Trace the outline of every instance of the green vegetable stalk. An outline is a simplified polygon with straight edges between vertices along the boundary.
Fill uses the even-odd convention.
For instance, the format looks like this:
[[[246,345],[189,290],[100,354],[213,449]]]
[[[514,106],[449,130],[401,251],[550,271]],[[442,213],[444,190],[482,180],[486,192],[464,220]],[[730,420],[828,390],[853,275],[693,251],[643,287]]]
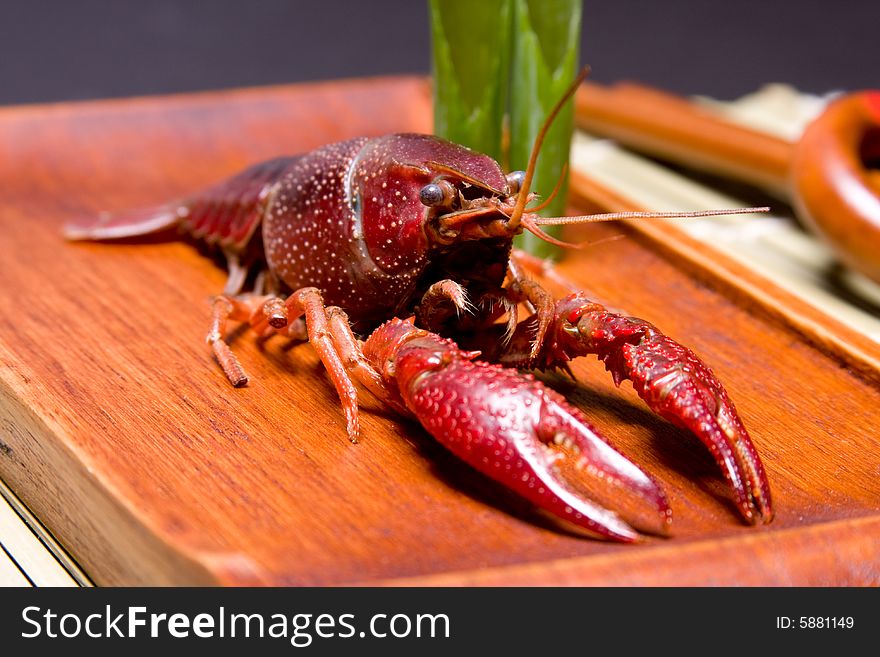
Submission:
[[[509,170],[525,169],[536,136],[549,112],[575,77],[578,68],[581,16],[581,0],[430,0],[433,46],[435,133],[495,157]],[[552,192],[568,160],[573,127],[573,109],[570,102],[558,116],[544,142],[531,190],[545,197]],[[556,254],[556,248],[527,233],[518,239],[520,246],[537,255],[547,257]],[[558,217],[564,213],[567,184],[563,184],[554,202],[540,214]],[[505,115],[509,126],[509,145],[506,153],[502,150]]]
[[[510,87],[510,136],[509,161],[512,169],[525,169],[534,141],[546,117],[574,79],[578,71],[581,15],[581,0],[514,0],[513,23],[512,73]],[[573,129],[573,106],[570,101],[563,108],[545,137],[531,189],[545,197],[551,193],[568,162]],[[536,255],[551,258],[558,249],[526,232],[518,238],[519,246]],[[560,216],[564,214],[567,195],[567,179],[552,203],[541,213],[545,216]]]
[[[502,146],[502,138],[507,99],[507,79],[510,66],[510,31],[512,12],[512,0],[430,0],[430,10],[433,50],[434,103],[434,129],[436,134],[491,156],[501,162],[505,161]]]

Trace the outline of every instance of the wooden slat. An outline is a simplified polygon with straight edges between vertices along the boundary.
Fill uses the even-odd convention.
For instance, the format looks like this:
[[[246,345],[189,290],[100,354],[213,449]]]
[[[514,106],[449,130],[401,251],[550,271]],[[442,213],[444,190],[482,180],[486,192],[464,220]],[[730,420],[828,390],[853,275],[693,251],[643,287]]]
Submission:
[[[643,152],[677,161],[690,161],[699,169],[721,175],[728,175],[784,195],[793,144],[772,135],[744,129],[733,123],[719,122],[714,114],[679,97],[634,83],[621,83],[608,87],[592,83],[585,83],[579,87],[575,99],[577,123],[580,128],[633,145]]]
[[[877,466],[880,389],[875,380],[773,314],[752,296],[636,231],[566,259],[559,270],[597,298],[645,317],[694,347],[726,383],[766,463],[779,515],[767,528],[742,525],[712,459],[698,443],[645,410],[627,384],[617,390],[595,359],[575,363],[579,385],[556,381],[618,446],[661,479],[676,512],[674,536],[624,547],[569,534],[452,458],[417,426],[370,404],[363,410],[363,443],[349,445],[335,395],[310,346],[287,349],[276,339],[261,345],[246,332],[232,343],[252,377],[249,387],[233,391],[216,368],[204,344],[211,295],[222,289],[225,275],[184,243],[67,244],[58,235],[63,222],[84,213],[162,202],[219,179],[255,161],[361,134],[430,129],[430,99],[423,80],[395,79],[298,86],[163,98],[0,110],[0,244],[5,255],[0,318],[0,474],[99,584],[241,584],[450,583],[714,583],[720,572],[733,572],[738,584],[815,583],[878,584],[878,552],[864,547],[877,538],[880,499]],[[621,228],[596,225],[586,233],[597,240],[620,232]]]
[[[5,551],[0,550],[0,587],[27,587],[32,586],[32,584],[15,562]]]
[[[73,560],[57,543],[51,535],[16,498],[4,483],[0,480],[0,544],[8,557],[13,560],[18,568],[33,586],[51,586],[56,587],[89,586],[90,581]]]
[[[729,296],[741,296],[743,304],[754,306],[821,347],[825,353],[836,356],[874,383],[880,382],[880,343],[824,312],[802,297],[786,290],[720,250],[691,236],[683,229],[667,222],[634,221],[629,223],[628,228],[652,241],[654,249],[676,259],[680,267],[689,269],[693,275],[709,279],[716,285],[725,285]],[[645,211],[648,207],[598,183],[578,170],[572,174],[572,193],[575,201],[601,212]],[[873,329],[874,322],[867,322]]]

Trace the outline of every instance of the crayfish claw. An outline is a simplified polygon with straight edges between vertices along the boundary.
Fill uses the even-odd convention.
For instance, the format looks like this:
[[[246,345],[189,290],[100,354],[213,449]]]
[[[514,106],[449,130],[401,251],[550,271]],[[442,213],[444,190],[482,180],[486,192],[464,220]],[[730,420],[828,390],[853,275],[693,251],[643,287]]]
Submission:
[[[706,445],[721,469],[734,494],[734,499],[743,518],[751,524],[768,523],[773,519],[773,513],[769,486],[763,466],[755,448],[726,391],[710,369],[690,350],[657,331],[646,335],[641,343],[625,347],[625,359],[628,375],[638,393],[654,411],[677,426],[689,431]]]
[[[707,445],[724,473],[726,479],[733,490],[736,503],[744,519],[751,524],[769,523],[774,515],[768,481],[758,454],[746,430],[726,392],[708,368],[703,365],[703,369],[695,368],[688,378],[682,378],[678,384],[679,388],[668,395],[662,415],[678,426],[690,430]]]
[[[627,524],[637,527],[640,532],[662,535],[668,534],[672,523],[672,511],[665,492],[655,480],[609,444],[578,411],[562,400],[555,398],[555,394],[547,396],[539,424],[536,428],[536,438],[544,444],[548,463],[547,477],[563,484],[566,489],[602,508],[614,508],[614,516],[625,518]]]
[[[605,442],[579,411],[567,403],[563,397],[528,375],[480,361],[472,361],[473,354],[459,349],[454,343],[397,319],[390,321],[373,333],[364,345],[364,352],[389,386],[399,393],[407,408],[437,440],[464,461],[542,509],[597,536],[624,542],[638,541],[639,533],[629,522],[654,533],[665,533],[671,521],[671,511],[660,485]]]
[[[571,358],[593,353],[603,361],[617,383],[630,378],[636,391],[652,410],[678,427],[688,430],[706,445],[721,469],[734,494],[734,499],[743,519],[752,524],[771,522],[773,514],[769,484],[759,456],[725,389],[710,369],[693,352],[643,320],[614,313],[576,293],[559,303],[557,310],[554,350],[545,352],[544,366],[557,365]]]

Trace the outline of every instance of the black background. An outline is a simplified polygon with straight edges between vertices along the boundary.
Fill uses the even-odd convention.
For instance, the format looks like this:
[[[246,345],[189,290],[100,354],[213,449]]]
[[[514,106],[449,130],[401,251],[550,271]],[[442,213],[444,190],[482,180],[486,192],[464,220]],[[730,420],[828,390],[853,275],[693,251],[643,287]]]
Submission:
[[[76,639],[22,638],[22,633],[34,633],[34,627],[21,619],[25,607],[37,606],[43,611],[29,614],[36,619],[49,608],[58,616],[74,612],[82,618],[111,606],[113,618],[130,606],[145,606],[148,613],[217,613],[221,606],[229,613],[298,614],[355,614],[357,629],[365,629],[371,614],[444,613],[450,617],[450,639],[317,638],[302,654],[314,655],[367,654],[428,656],[458,654],[536,655],[555,657],[572,654],[664,654],[672,651],[677,655],[736,654],[856,654],[875,644],[878,636],[876,589],[656,589],[549,589],[324,589],[89,589],[29,589],[0,599],[0,643],[5,654],[20,655],[79,649],[91,656],[124,654],[140,645],[164,656],[191,655],[218,649],[218,644],[254,655],[299,654],[285,639],[189,639],[149,638],[140,628],[139,639]],[[853,617],[853,629],[799,629],[799,617]],[[779,615],[794,619],[789,629],[777,629]]]
[[[21,103],[163,93],[392,73],[428,73],[430,51],[426,0],[152,0],[146,3],[117,0],[0,0],[0,104]],[[880,2],[873,0],[585,0],[581,62],[592,65],[596,81],[635,79],[681,93],[700,93],[729,99],[772,81],[787,81],[806,91],[822,92],[880,86]]]

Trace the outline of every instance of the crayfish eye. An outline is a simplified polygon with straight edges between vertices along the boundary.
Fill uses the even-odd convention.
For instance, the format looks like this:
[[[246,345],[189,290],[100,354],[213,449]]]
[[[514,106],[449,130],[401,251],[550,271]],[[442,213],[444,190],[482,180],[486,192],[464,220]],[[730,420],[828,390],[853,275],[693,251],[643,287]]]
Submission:
[[[506,176],[509,194],[512,195],[518,192],[521,188],[525,178],[525,171],[513,171]]]
[[[434,207],[443,204],[446,198],[446,195],[440,185],[432,183],[425,186],[420,190],[419,197],[422,204],[429,207]]]

